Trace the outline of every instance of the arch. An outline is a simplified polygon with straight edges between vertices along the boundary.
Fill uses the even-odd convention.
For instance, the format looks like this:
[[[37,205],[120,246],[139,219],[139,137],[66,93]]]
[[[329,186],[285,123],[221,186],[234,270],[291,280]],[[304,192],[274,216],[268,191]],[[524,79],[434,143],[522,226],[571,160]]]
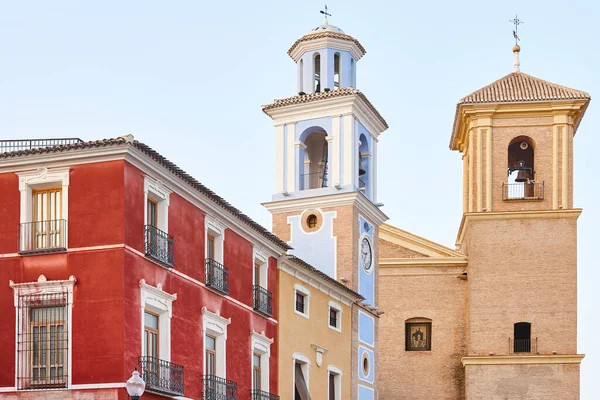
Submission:
[[[317,93],[321,91],[321,75],[320,71],[321,69],[321,58],[320,53],[316,52],[315,53],[313,57],[313,75],[314,79],[313,88],[315,93]]]
[[[305,130],[300,136],[300,141],[304,145],[301,150],[299,162],[303,163],[299,165],[300,175],[300,190],[321,188],[327,186],[327,178],[329,151],[329,144],[327,140],[327,132],[322,128],[318,126],[313,126]]]
[[[359,183],[359,189],[363,189],[368,193],[370,190],[370,174],[371,156],[369,147],[369,141],[367,136],[365,133],[361,133],[359,137],[360,144],[359,149],[359,169],[358,173]]]
[[[333,73],[334,83],[334,90],[336,89],[340,89],[341,87],[341,56],[339,52],[335,52],[337,53],[334,53],[334,69]]]
[[[414,317],[409,319],[405,320],[405,341],[406,351],[431,351],[432,333],[432,320],[428,318],[418,317]]]
[[[515,353],[520,352],[524,352],[528,353],[531,352],[531,322],[518,322],[514,324],[513,340],[514,342],[513,346],[513,350]]]
[[[303,83],[304,79],[304,64],[303,59],[300,59],[299,66],[299,90],[300,92],[304,92],[304,87]]]
[[[507,192],[504,196],[505,199],[524,199],[536,197],[535,172],[535,143],[529,136],[517,136],[510,141],[507,151],[507,163],[508,179]]]

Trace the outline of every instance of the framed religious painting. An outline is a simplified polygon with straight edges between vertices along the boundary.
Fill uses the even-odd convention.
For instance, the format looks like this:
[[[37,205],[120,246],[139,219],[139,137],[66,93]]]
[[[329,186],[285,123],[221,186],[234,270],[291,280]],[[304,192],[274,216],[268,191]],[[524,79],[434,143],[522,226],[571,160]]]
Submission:
[[[431,322],[406,322],[406,351],[431,351]]]

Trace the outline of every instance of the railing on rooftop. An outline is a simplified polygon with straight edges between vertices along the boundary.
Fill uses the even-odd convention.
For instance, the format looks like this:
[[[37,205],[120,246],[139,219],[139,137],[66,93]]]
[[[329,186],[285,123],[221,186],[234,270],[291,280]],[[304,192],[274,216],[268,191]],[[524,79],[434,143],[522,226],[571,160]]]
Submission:
[[[300,174],[300,186],[301,184],[300,190],[307,190],[312,189],[323,188],[327,186],[327,178],[326,173],[318,172],[314,172],[312,173]]]
[[[174,396],[184,396],[184,367],[167,361],[152,357],[139,357],[138,362],[138,366],[142,372],[142,377],[146,384],[146,390]]]
[[[268,316],[272,316],[272,293],[266,289],[258,285],[254,285],[253,309],[262,313]]]
[[[38,253],[64,251],[67,248],[66,237],[67,220],[61,219],[57,220],[50,220],[25,223],[20,223],[20,238],[19,253]]]
[[[0,153],[5,153],[28,150],[44,148],[67,145],[72,145],[82,143],[84,142],[78,138],[51,138],[49,139],[35,139],[13,140],[0,140]]]
[[[202,375],[203,394],[202,399],[205,400],[238,400],[237,389],[237,382],[232,381],[213,375]]]

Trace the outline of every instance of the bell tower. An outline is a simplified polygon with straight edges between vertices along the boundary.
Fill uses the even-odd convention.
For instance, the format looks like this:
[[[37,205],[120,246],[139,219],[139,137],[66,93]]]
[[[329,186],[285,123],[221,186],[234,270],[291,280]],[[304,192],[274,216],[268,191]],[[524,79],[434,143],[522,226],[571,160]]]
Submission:
[[[276,146],[275,191],[270,202],[263,203],[273,216],[273,232],[293,247],[293,254],[362,295],[365,299],[366,309],[359,311],[357,306],[353,313],[354,362],[352,382],[354,399],[377,399],[378,259],[378,227],[387,220],[377,201],[377,148],[380,134],[388,128],[387,123],[363,93],[356,89],[357,64],[366,51],[359,41],[328,22],[326,17],[325,22],[297,40],[287,52],[297,66],[297,95],[275,101],[261,109],[274,121]]]
[[[573,198],[573,140],[590,100],[587,93],[551,83],[521,72],[519,60],[520,46],[514,48],[514,72],[461,99],[458,103],[450,147],[463,153],[463,217],[457,240],[457,248],[468,255],[468,293],[465,342],[466,354],[461,360],[465,371],[465,398],[505,399],[510,398],[579,398],[579,368],[583,355],[577,354],[577,221],[582,209],[575,208]]]

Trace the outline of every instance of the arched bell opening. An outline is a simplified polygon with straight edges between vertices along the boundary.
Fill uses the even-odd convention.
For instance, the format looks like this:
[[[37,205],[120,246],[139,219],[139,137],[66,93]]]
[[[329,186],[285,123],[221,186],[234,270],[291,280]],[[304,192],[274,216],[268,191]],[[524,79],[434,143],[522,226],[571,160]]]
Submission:
[[[326,132],[320,128],[315,127],[306,131],[301,137],[302,147],[300,160],[302,160],[303,165],[300,166],[300,190],[305,190],[327,187],[328,153],[329,151]]]
[[[341,60],[340,53],[336,52],[334,55],[334,90],[339,89],[340,89],[341,81]]]
[[[505,188],[504,199],[528,199],[542,197],[541,191],[544,187],[535,182],[535,159],[534,155],[535,149],[535,144],[533,140],[526,136],[520,136],[513,139],[508,146],[507,158],[508,182]]]
[[[358,176],[359,190],[364,190],[368,195],[370,188],[370,181],[371,155],[369,147],[369,143],[367,138],[365,134],[361,134],[359,138],[360,143],[359,150],[359,157]]]
[[[314,88],[314,92],[317,93],[321,91],[321,57],[319,53],[315,53],[313,60],[313,67],[314,85],[313,83]]]

